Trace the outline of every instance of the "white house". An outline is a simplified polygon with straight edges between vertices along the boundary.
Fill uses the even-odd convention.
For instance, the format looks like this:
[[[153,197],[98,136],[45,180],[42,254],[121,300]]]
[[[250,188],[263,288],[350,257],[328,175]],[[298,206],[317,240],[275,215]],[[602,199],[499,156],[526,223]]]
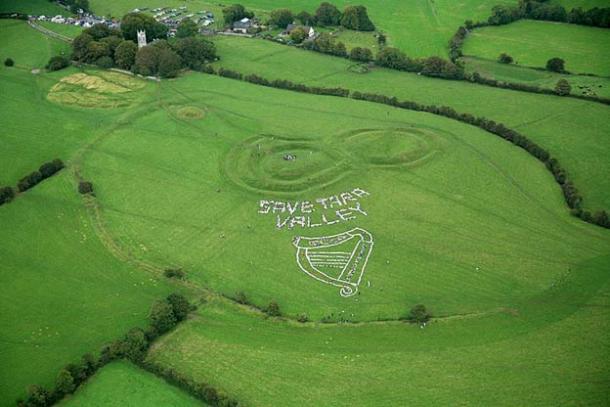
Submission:
[[[243,34],[247,34],[248,29],[252,27],[253,25],[252,20],[248,18],[244,18],[240,20],[233,23],[233,27],[232,27],[234,32],[239,32]]]

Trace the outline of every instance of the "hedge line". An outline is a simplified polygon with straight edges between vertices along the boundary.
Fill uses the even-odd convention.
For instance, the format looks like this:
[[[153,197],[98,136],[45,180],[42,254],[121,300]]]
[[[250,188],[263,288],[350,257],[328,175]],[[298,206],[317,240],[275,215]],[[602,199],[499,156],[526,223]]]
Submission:
[[[145,369],[161,376],[170,383],[184,388],[180,382],[171,377],[177,377],[178,373],[170,374],[162,368],[151,368],[151,364],[144,361],[147,352],[155,339],[174,328],[178,323],[186,319],[189,312],[195,309],[183,295],[173,293],[164,299],[154,303],[149,316],[150,322],[147,328],[132,328],[120,339],[103,346],[97,358],[89,353],[84,355],[79,362],[69,364],[60,370],[57,376],[55,386],[50,390],[38,385],[29,386],[25,400],[19,399],[16,404],[20,407],[41,407],[50,406],[58,402],[67,395],[74,393],[79,386],[84,383],[102,367],[111,362],[120,359],[126,359]],[[218,406],[238,406],[237,402],[223,395],[212,387],[207,385],[197,384],[190,393],[207,403]],[[183,378],[182,382],[191,383],[189,379]]]
[[[571,210],[572,214],[589,223],[610,229],[610,217],[606,211],[602,210],[592,214],[581,207],[583,199],[578,190],[569,178],[567,173],[555,158],[551,156],[549,152],[522,134],[490,119],[479,117],[466,113],[459,113],[454,109],[447,106],[425,105],[411,101],[400,101],[395,97],[389,97],[384,95],[369,93],[364,93],[341,88],[327,88],[313,87],[284,80],[268,80],[258,75],[253,74],[247,75],[221,68],[218,73],[219,75],[266,86],[306,93],[329,95],[345,97],[393,106],[404,109],[431,113],[456,120],[479,127],[508,141],[525,150],[544,164],[553,175],[562,190],[566,203]],[[212,67],[207,67],[206,72],[212,74],[216,73]]]
[[[64,168],[64,163],[59,159],[55,159],[41,165],[38,170],[31,173],[22,178],[18,181],[17,188],[18,192],[24,192],[46,179],[52,176]],[[3,187],[0,187],[0,206],[13,200],[16,195],[16,192],[14,188],[10,186]]]

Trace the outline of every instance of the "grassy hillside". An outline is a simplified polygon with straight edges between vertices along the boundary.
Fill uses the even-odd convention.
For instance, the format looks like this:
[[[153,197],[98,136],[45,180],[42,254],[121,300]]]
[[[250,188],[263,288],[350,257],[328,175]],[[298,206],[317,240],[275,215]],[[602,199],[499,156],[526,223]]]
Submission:
[[[553,3],[560,4],[565,7],[568,11],[574,8],[580,7],[586,10],[591,8],[598,7],[602,8],[605,7],[610,7],[610,1],[606,0],[552,0]]]
[[[55,3],[47,0],[3,0],[0,4],[0,13],[11,12],[16,12],[33,15],[43,15],[50,16],[61,15],[68,16],[72,14],[69,11],[59,6]]]
[[[312,404],[325,404],[329,399],[336,406],[415,405],[546,405],[565,404],[606,405],[609,401],[605,379],[610,373],[607,361],[610,356],[610,315],[608,311],[610,287],[605,283],[595,288],[595,279],[585,283],[568,279],[561,288],[552,289],[542,297],[528,305],[496,315],[435,321],[423,329],[402,323],[347,326],[321,326],[278,323],[213,304],[199,312],[197,317],[163,339],[151,352],[150,359],[215,384],[249,405],[296,405],[305,399]],[[589,274],[593,270],[584,265],[573,268],[573,276]],[[600,258],[597,262],[600,267],[609,261]],[[578,287],[571,295],[566,293],[571,287]],[[605,274],[598,268],[597,278]],[[598,293],[587,297],[598,288]]]
[[[387,34],[389,43],[402,49],[412,56],[447,55],[447,43],[457,28],[467,19],[484,20],[490,15],[491,8],[497,4],[513,4],[513,0],[406,0],[386,0],[382,2],[375,0],[363,0],[358,3],[367,7],[370,17],[379,29]],[[313,12],[321,2],[317,0],[245,0],[240,3],[260,15],[266,15],[271,10],[278,8],[290,8],[296,13],[305,10]],[[91,0],[92,9],[98,14],[119,16],[137,7],[142,7],[143,3],[135,0],[117,1]],[[186,5],[190,11],[211,10],[221,19],[221,8],[217,3],[209,1],[191,0],[186,3],[180,0],[151,0],[144,3],[150,8],[165,6],[176,7]],[[354,2],[339,0],[331,2],[341,9]]]
[[[45,66],[51,56],[62,54],[68,54],[70,50],[69,44],[44,36],[40,33],[28,26],[26,22],[18,20],[0,20],[0,28],[3,40],[0,46],[0,58],[2,62],[9,57],[13,59],[17,68],[29,69],[34,68],[41,68]],[[0,73],[5,74],[7,70],[12,70],[16,68],[6,68],[3,63],[0,69]]]
[[[545,67],[547,59],[558,57],[566,61],[565,69],[574,73],[590,73],[605,76],[610,76],[610,57],[607,51],[607,45],[610,41],[610,32],[606,29],[569,24],[538,21],[524,20],[503,26],[489,27],[475,30],[468,36],[463,49],[464,54],[494,60],[503,52],[507,53],[512,56],[519,65],[538,67]]]
[[[465,62],[465,68],[468,73],[477,72],[484,77],[506,82],[521,83],[537,86],[548,89],[554,89],[559,79],[566,79],[570,84],[572,88],[571,93],[577,95],[590,95],[601,97],[610,98],[610,78],[596,76],[565,74],[560,74],[544,70],[530,68],[512,64],[508,65],[499,63],[494,60],[488,60],[475,57],[465,57],[461,60]]]
[[[216,65],[246,73],[255,73],[270,78],[282,78],[310,84],[326,86],[340,86],[355,90],[384,94],[428,104],[449,105],[457,110],[487,117],[518,129],[549,150],[558,157],[574,178],[585,199],[585,206],[592,208],[610,208],[610,180],[598,174],[610,172],[610,164],[607,159],[610,152],[610,145],[605,142],[610,125],[607,119],[609,108],[600,104],[557,97],[498,89],[463,82],[439,80],[406,73],[377,68],[366,74],[352,72],[350,61],[309,52],[268,42],[236,38],[218,38],[216,42],[221,59]]]
[[[202,406],[202,403],[150,373],[146,372],[127,362],[114,362],[100,370],[87,384],[70,397],[58,405],[65,407],[80,406],[103,407],[112,405],[129,406]]]
[[[275,299],[288,314],[306,313],[317,321],[325,316],[358,320],[400,317],[407,303],[434,303],[438,315],[488,311],[531,296],[560,276],[572,262],[589,258],[605,246],[599,230],[587,227],[567,214],[557,186],[542,165],[519,149],[478,129],[426,114],[398,110],[367,103],[274,90],[216,77],[195,74],[160,85],[157,108],[130,122],[128,126],[106,133],[83,158],[83,174],[94,182],[109,232],[134,256],[163,265],[183,266],[194,281],[231,296],[241,290],[260,307]],[[294,237],[338,234],[357,226],[370,231],[378,244],[368,266],[372,271],[357,301],[346,301],[333,289],[302,274],[295,263]],[[367,213],[356,220],[318,229],[276,230],[276,217],[257,214],[260,199],[310,200],[351,190],[359,186],[372,194],[361,202]],[[384,132],[387,142],[375,143],[375,132]],[[293,164],[282,157],[290,152],[298,156]],[[183,116],[185,109],[202,113],[198,116]],[[336,218],[333,210],[322,212]],[[171,198],[173,206],[162,204]],[[456,281],[461,281],[458,297]]]
[[[131,328],[145,323],[150,305],[155,299],[162,298],[170,289],[165,282],[116,260],[101,243],[68,171],[64,169],[61,174],[44,182],[11,203],[0,207],[0,222],[3,226],[0,231],[2,266],[0,276],[0,307],[3,311],[0,320],[0,341],[4,344],[0,353],[0,395],[0,405],[12,405],[16,398],[23,395],[28,384],[52,385],[59,369],[68,363],[79,360],[84,353],[98,351],[103,344],[116,338]]]
[[[73,38],[79,35],[82,31],[82,27],[78,26],[63,24],[58,24],[46,21],[38,22],[41,26],[45,28],[67,37]]]

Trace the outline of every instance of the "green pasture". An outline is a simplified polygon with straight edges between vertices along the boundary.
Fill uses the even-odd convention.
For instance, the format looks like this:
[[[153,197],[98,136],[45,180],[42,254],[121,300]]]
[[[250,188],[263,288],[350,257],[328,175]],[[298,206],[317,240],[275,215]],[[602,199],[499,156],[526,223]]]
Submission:
[[[432,303],[438,316],[490,311],[533,296],[551,285],[576,262],[603,254],[607,245],[603,232],[569,216],[558,187],[544,167],[523,151],[479,129],[435,116],[344,99],[309,95],[271,89],[208,75],[192,74],[177,80],[160,83],[154,108],[133,117],[129,124],[106,133],[82,156],[84,177],[93,181],[108,231],[134,257],[163,266],[181,266],[194,282],[230,296],[241,290],[257,305],[264,306],[274,299],[290,315],[306,313],[315,321],[327,316],[333,319],[370,320],[401,317],[408,303]],[[343,232],[359,226],[373,234],[376,244],[360,294],[351,300],[340,297],[338,288],[317,282],[299,270],[292,241],[295,236],[324,236]],[[257,214],[260,199],[303,201],[336,194],[362,187],[372,195],[361,200],[368,216],[318,229],[276,229],[277,216]],[[205,113],[194,119],[177,114],[187,106]],[[295,162],[284,160],[286,154],[296,154]],[[319,210],[333,219],[335,212]]]
[[[75,406],[89,406],[93,407],[122,406],[202,406],[203,404],[177,388],[168,384],[162,379],[148,372],[142,370],[130,363],[121,361],[112,363],[103,368],[72,396],[57,405],[66,407]]]
[[[581,7],[585,10],[597,7],[601,8],[610,7],[610,1],[606,0],[552,0],[552,3],[559,4],[565,7],[569,11],[573,8]]]
[[[358,3],[367,7],[370,16],[377,28],[387,34],[389,44],[400,48],[411,56],[420,57],[435,55],[446,56],[448,51],[447,43],[458,27],[468,19],[475,21],[487,19],[493,6],[497,4],[514,4],[513,0],[403,0],[363,0]],[[149,0],[144,2],[137,0],[111,1],[91,0],[91,7],[97,14],[119,16],[138,7],[177,7],[186,5],[190,11],[209,10],[213,11],[218,19],[222,19],[221,7],[216,2],[197,0]],[[265,16],[272,10],[278,8],[288,8],[297,13],[303,10],[314,12],[321,2],[317,0],[245,0],[240,3],[259,14]],[[342,10],[346,6],[355,3],[345,0],[332,2]],[[370,42],[368,38],[363,38],[365,46]]]
[[[577,95],[584,95],[610,98],[610,78],[604,77],[583,75],[561,74],[539,69],[534,69],[512,64],[501,64],[496,61],[482,59],[474,57],[465,57],[461,59],[465,64],[466,71],[470,73],[477,72],[483,77],[506,82],[519,83],[538,86],[544,88],[554,90],[558,81],[563,78],[568,81],[572,88],[571,93]]]
[[[0,68],[2,75],[8,74],[8,70],[13,70],[17,68],[29,69],[34,68],[43,68],[47,63],[51,56],[70,53],[70,48],[69,44],[44,36],[39,32],[28,26],[26,22],[19,20],[10,20],[2,19],[0,22],[0,31],[2,38],[2,42],[0,45],[0,57],[2,64]],[[6,68],[3,63],[6,58],[13,58],[16,67]]]
[[[78,26],[71,25],[65,24],[58,24],[46,21],[36,23],[43,27],[59,34],[63,35],[67,37],[73,38],[79,35],[82,31],[82,27]]]
[[[311,404],[345,406],[409,405],[416,406],[441,405],[579,405],[602,406],[609,402],[606,379],[610,373],[607,361],[610,356],[610,315],[608,311],[610,288],[603,270],[610,260],[599,258],[595,264],[574,266],[572,276],[531,303],[493,315],[474,316],[434,321],[424,328],[400,323],[386,323],[351,325],[326,325],[279,323],[213,304],[199,311],[195,317],[162,339],[149,354],[149,359],[191,375],[196,379],[214,384],[248,405],[299,405],[305,399]]]
[[[572,176],[585,199],[585,206],[593,210],[610,207],[610,179],[600,174],[610,173],[610,163],[607,158],[610,154],[610,145],[605,141],[610,129],[610,122],[607,118],[610,108],[601,104],[553,96],[506,90],[458,81],[445,81],[407,73],[377,68],[367,73],[354,72],[351,61],[310,52],[268,42],[237,38],[215,38],[221,59],[216,65],[246,73],[255,73],[271,79],[282,78],[317,86],[339,86],[358,91],[378,93],[427,104],[448,105],[459,111],[487,117],[519,130],[557,156]]]
[[[565,59],[565,69],[573,73],[584,73],[610,76],[610,55],[607,51],[610,40],[610,33],[607,29],[570,24],[539,21],[523,20],[507,25],[477,29],[470,33],[464,44],[463,51],[465,55],[494,60],[502,53],[507,53],[513,57],[518,65],[544,68],[548,59],[555,57]]]
[[[98,351],[103,344],[115,339],[134,326],[143,326],[146,322],[149,308],[153,301],[166,295],[170,289],[164,281],[117,260],[102,243],[77,191],[69,169],[37,186],[9,204],[0,207],[0,232],[2,265],[0,269],[0,307],[3,311],[0,320],[0,341],[3,345],[0,354],[0,406],[12,405],[17,397],[24,395],[26,387],[31,384],[52,385],[59,370],[68,363],[78,361],[83,354]]]
[[[375,33],[369,32],[362,32],[350,30],[336,30],[335,33],[335,38],[345,44],[348,51],[355,47],[363,47],[368,48],[372,51],[374,56],[379,50],[379,45]]]
[[[3,0],[0,4],[0,13],[17,12],[32,15],[40,15],[53,16],[58,15],[69,16],[73,13],[54,3],[47,0]]]

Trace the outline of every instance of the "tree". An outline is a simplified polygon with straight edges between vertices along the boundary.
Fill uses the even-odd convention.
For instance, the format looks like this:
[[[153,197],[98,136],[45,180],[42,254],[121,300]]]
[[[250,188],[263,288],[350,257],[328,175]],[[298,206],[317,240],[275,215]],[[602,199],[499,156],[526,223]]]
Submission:
[[[347,55],[347,51],[346,47],[344,43],[339,41],[334,44],[333,50],[332,54],[338,56],[342,57],[346,57]]]
[[[293,29],[290,34],[290,38],[294,43],[299,44],[303,42],[308,36],[308,35],[303,29],[299,27],[300,28]]]
[[[75,38],[72,43],[73,59],[79,61],[83,61],[87,58],[88,48],[89,44],[94,40],[92,36],[86,33],[82,33]]]
[[[346,28],[358,31],[374,31],[375,27],[368,15],[366,7],[362,6],[349,6],[345,8],[345,9],[340,21],[341,25]]]
[[[163,334],[173,328],[176,324],[176,318],[173,312],[172,306],[170,304],[167,300],[161,300],[154,303],[151,309],[150,314],[151,324],[159,334]]]
[[[59,159],[54,159],[53,161],[47,162],[43,164],[39,167],[39,171],[41,174],[43,178],[47,178],[53,175],[65,167],[63,162]]]
[[[158,22],[150,15],[138,13],[129,13],[122,18],[121,23],[121,32],[123,33],[123,37],[128,40],[137,41],[137,31],[142,30],[146,31],[147,40],[160,39],[166,39],[168,29],[166,25]]]
[[[445,78],[457,78],[461,77],[462,72],[456,65],[449,61],[443,59],[439,57],[429,57],[423,61],[423,67],[421,71],[422,75]]]
[[[188,315],[191,309],[191,305],[188,301],[183,295],[175,293],[171,293],[167,298],[168,303],[172,306],[172,309],[177,321],[179,322],[184,320]]]
[[[315,17],[318,24],[324,26],[332,26],[339,25],[341,18],[341,14],[337,7],[327,2],[322,2],[318,8],[315,13]]]
[[[373,60],[373,55],[371,50],[367,48],[357,47],[355,47],[350,51],[349,58],[356,61],[364,62],[368,62]]]
[[[212,61],[216,59],[216,49],[215,44],[202,38],[189,37],[180,39],[176,42],[175,49],[178,54],[181,58],[183,64],[191,69],[198,70],[207,62]]]
[[[13,59],[9,58],[6,58],[4,62],[4,65],[8,67],[10,67],[14,66],[14,62]]]
[[[415,323],[422,324],[428,321],[431,317],[431,315],[423,304],[417,304],[410,310],[407,318],[410,322]]]
[[[601,210],[603,211],[596,212],[594,216],[593,217],[593,221],[598,225],[606,228],[610,228],[610,219],[607,213],[608,212]]]
[[[64,395],[67,394],[71,394],[75,390],[75,386],[74,379],[69,371],[63,368],[58,374],[57,379],[56,377],[55,387],[57,391]]]
[[[70,62],[69,61],[66,57],[62,56],[53,56],[49,61],[45,67],[47,70],[51,71],[55,71],[63,69],[69,66]]]
[[[6,187],[0,187],[0,205],[9,202],[14,198],[15,194],[14,190],[12,187],[8,186]]]
[[[123,40],[118,36],[113,35],[111,36],[105,37],[99,41],[101,42],[108,45],[108,48],[110,52],[110,57],[114,59],[114,55],[118,46]]]
[[[79,181],[78,192],[81,194],[89,194],[93,192],[93,186],[91,182],[85,181],[81,181],[80,183]]]
[[[387,41],[387,38],[385,34],[381,33],[379,33],[377,37],[377,41],[380,46],[385,46]]]
[[[159,52],[158,57],[158,73],[161,77],[166,78],[173,78],[177,76],[179,71],[182,67],[182,62],[179,55],[171,49],[162,48]]]
[[[109,56],[102,56],[95,61],[95,65],[103,69],[108,69],[113,67],[114,63],[111,57]]]
[[[138,49],[136,43],[128,40],[124,40],[116,47],[114,55],[116,65],[120,68],[128,70],[131,69],[135,62],[136,54]]]
[[[276,9],[271,12],[269,20],[269,24],[285,29],[289,24],[293,23],[294,19],[294,16],[291,10],[287,9]]]
[[[143,360],[146,354],[149,344],[147,339],[143,330],[139,328],[134,328],[129,331],[121,342],[121,354],[125,357],[134,362],[137,362]]]
[[[302,24],[308,26],[312,26],[316,24],[315,16],[306,11],[303,11],[296,15],[296,17],[301,23]]]
[[[505,53],[501,53],[498,59],[498,62],[505,64],[510,64],[513,62],[513,58],[509,55]]]
[[[269,316],[276,317],[281,316],[281,312],[279,306],[276,301],[271,301],[268,305],[265,311]]]
[[[87,52],[84,60],[87,62],[94,62],[103,57],[110,57],[111,53],[109,44],[99,41],[90,41],[87,47]]]
[[[114,36],[121,37],[121,31],[117,29],[109,27],[105,24],[98,23],[87,29],[83,30],[83,32],[91,36],[94,40],[98,41],[106,37]]]
[[[47,406],[49,403],[49,393],[44,387],[37,385],[30,385],[27,390],[27,396],[25,402],[25,406]]]
[[[158,72],[159,59],[159,48],[154,46],[148,45],[137,50],[134,66],[135,72],[145,76],[149,76],[154,75]]]
[[[546,68],[547,70],[560,73],[565,72],[565,61],[560,58],[556,57],[548,60],[546,64]]]
[[[198,34],[198,27],[196,23],[192,19],[188,18],[184,18],[179,24],[177,28],[176,35],[177,38],[185,38],[194,36]]]
[[[91,353],[87,353],[81,357],[81,363],[85,372],[87,376],[87,377],[91,376],[97,369],[99,365],[98,361]]]
[[[560,96],[566,96],[570,94],[571,92],[571,86],[567,80],[565,79],[560,79],[557,83],[555,87],[555,93]]]
[[[387,47],[378,52],[376,60],[377,64],[381,66],[399,70],[407,70],[411,64],[410,59],[401,51],[395,48],[391,47]]]
[[[234,4],[224,8],[222,10],[225,26],[231,26],[235,22],[240,20],[244,18],[251,18],[255,15],[251,12],[246,10],[244,6],[240,4]]]
[[[510,23],[521,18],[521,10],[517,7],[501,5],[497,5],[492,8],[492,15],[488,19],[488,23],[491,25],[501,25]]]

